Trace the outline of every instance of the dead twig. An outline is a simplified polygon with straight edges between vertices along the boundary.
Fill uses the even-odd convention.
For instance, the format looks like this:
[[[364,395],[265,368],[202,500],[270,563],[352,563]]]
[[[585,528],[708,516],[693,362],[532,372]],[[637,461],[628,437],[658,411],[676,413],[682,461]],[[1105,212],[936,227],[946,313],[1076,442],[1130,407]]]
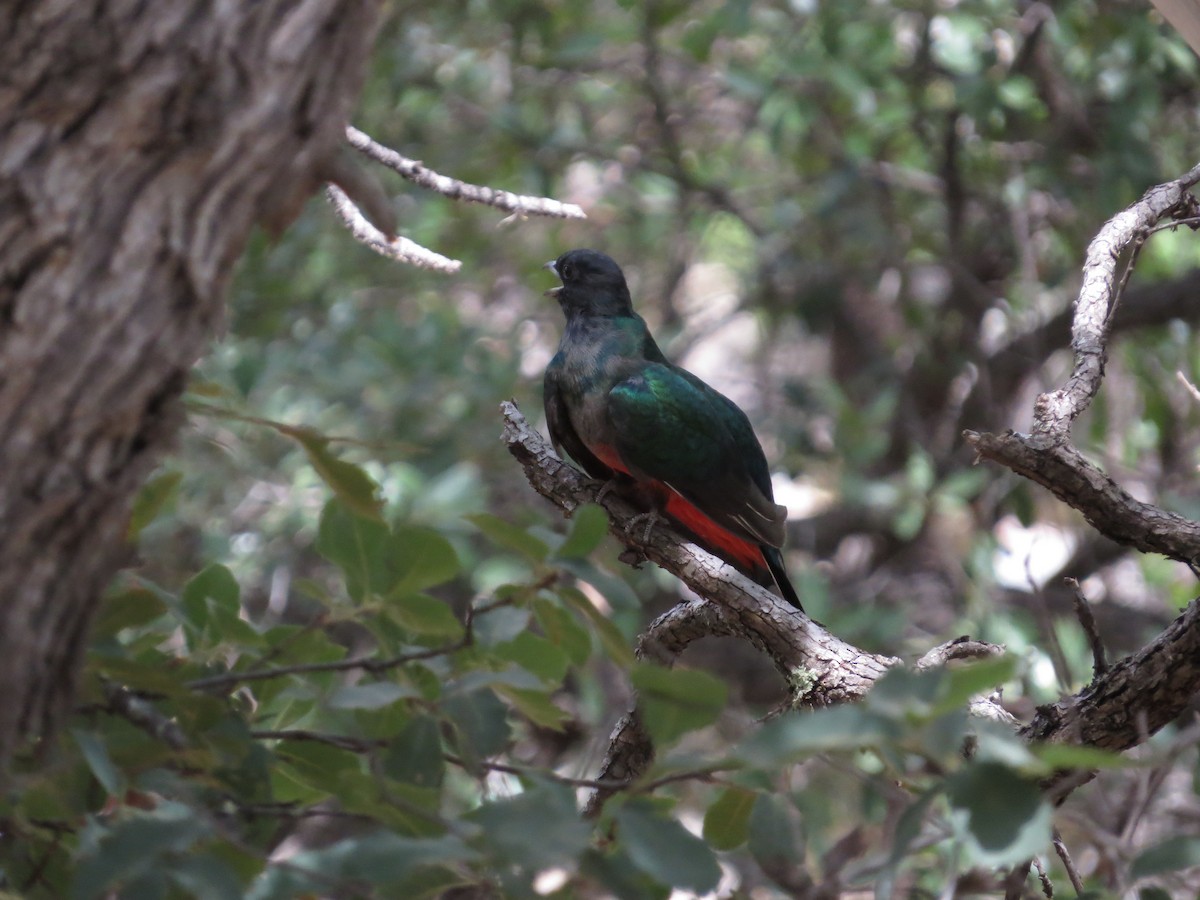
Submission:
[[[1106,656],[1106,652],[1093,611],[1077,580],[1071,577],[1066,577],[1063,582],[1074,591],[1074,610],[1088,640],[1093,658],[1093,677],[1098,677],[1108,670],[1109,665]]]

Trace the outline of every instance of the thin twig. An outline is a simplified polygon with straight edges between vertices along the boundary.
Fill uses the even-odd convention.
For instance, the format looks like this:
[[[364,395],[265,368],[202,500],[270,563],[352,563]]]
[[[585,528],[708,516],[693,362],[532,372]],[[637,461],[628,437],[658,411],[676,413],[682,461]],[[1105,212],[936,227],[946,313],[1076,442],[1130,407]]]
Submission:
[[[353,238],[381,255],[408,264],[449,274],[457,272],[462,266],[461,261],[443,256],[401,236],[388,237],[372,224],[340,187],[331,183],[326,188],[327,198]]]
[[[1200,403],[1200,389],[1187,378],[1182,371],[1177,370],[1176,375],[1177,379],[1182,383],[1196,402]]]
[[[148,701],[138,696],[125,687],[105,681],[102,687],[107,705],[107,712],[120,716],[134,725],[175,750],[185,749],[188,745],[187,739],[178,723],[162,713]]]
[[[1080,584],[1075,578],[1067,577],[1063,582],[1074,591],[1074,598],[1073,602],[1076,615],[1088,639],[1093,659],[1093,677],[1098,677],[1106,672],[1109,667],[1103,642],[1100,635],[1097,623],[1089,602],[1083,593]]]
[[[1024,889],[1033,860],[1028,859],[1013,867],[1004,879],[1005,900],[1021,900],[1025,893]]]
[[[548,198],[514,194],[510,192],[467,183],[438,173],[419,162],[405,157],[394,150],[376,142],[369,135],[349,125],[346,130],[346,137],[351,146],[377,162],[397,172],[405,178],[420,186],[450,198],[483,204],[521,216],[534,215],[562,218],[585,219],[586,215],[580,206]]]
[[[1063,840],[1058,828],[1054,828],[1052,837],[1054,849],[1063,865],[1068,877],[1077,896],[1082,895],[1084,888],[1083,881]]]
[[[449,654],[465,648],[470,644],[469,633],[461,639],[453,643],[400,655],[382,660],[372,657],[360,657],[344,660],[320,663],[306,663],[240,672],[231,672],[195,679],[186,683],[186,687],[196,690],[205,690],[256,681],[268,680],[292,675],[363,670],[376,674],[414,662]]]

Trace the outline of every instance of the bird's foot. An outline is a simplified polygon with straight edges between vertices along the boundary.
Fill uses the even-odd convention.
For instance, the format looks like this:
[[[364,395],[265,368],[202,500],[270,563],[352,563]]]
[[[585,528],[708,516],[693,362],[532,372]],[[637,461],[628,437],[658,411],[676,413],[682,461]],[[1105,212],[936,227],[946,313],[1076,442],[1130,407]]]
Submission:
[[[654,527],[662,518],[657,511],[652,510],[648,512],[639,514],[631,518],[626,528],[627,533],[633,534],[636,527],[645,522],[645,528],[641,539],[643,543],[647,543],[649,540]]]
[[[596,498],[596,503],[601,503],[608,494],[618,486],[618,479],[614,477],[605,481],[598,492]]]

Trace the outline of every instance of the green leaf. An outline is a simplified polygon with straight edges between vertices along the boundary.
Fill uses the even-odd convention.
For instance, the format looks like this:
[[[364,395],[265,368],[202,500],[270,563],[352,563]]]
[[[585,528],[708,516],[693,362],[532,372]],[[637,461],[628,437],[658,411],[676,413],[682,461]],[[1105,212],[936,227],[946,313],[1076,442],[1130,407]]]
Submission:
[[[386,832],[375,832],[344,839],[328,847],[300,852],[288,859],[286,865],[271,865],[252,884],[246,895],[247,900],[281,900],[299,895],[325,895],[342,893],[331,889],[331,883],[346,880],[345,888],[349,890],[363,882],[392,887],[387,896],[418,896],[415,889],[430,868],[472,861],[479,855],[464,844],[459,838],[451,836],[409,838]],[[406,885],[414,887],[412,893],[399,891]]]
[[[1081,770],[1127,768],[1139,766],[1138,761],[1118,753],[1091,746],[1085,746],[1054,743],[1050,744],[1035,744],[1030,747],[1035,757],[1047,765],[1048,769],[1077,769]]]
[[[401,524],[393,529],[387,552],[394,574],[390,589],[392,593],[414,592],[447,582],[456,576],[462,568],[456,552],[448,540],[433,528]]]
[[[566,786],[548,782],[539,782],[518,795],[484,804],[468,816],[469,820],[483,827],[481,839],[496,859],[500,870],[516,864],[532,872],[556,866],[573,867],[577,859],[590,844],[591,826],[580,817],[573,790]]]
[[[634,866],[624,848],[612,841],[603,851],[590,849],[583,854],[579,870],[587,877],[595,880],[607,890],[609,896],[626,900],[667,900],[672,893],[671,889],[660,884]]]
[[[761,792],[757,796],[747,824],[748,838],[748,848],[754,858],[765,872],[772,873],[783,871],[789,866],[799,869],[804,864],[804,843],[795,826],[792,815],[793,810],[781,797]]]
[[[1035,781],[1022,777],[1008,767],[994,762],[971,763],[946,781],[947,796],[952,807],[965,816],[965,823],[981,864],[998,867],[1012,865],[1042,852],[1049,846],[1051,837],[1051,810],[1044,801]]]
[[[273,785],[277,800],[284,802],[291,800],[306,802],[329,795],[337,793],[343,773],[357,770],[362,765],[356,754],[351,751],[314,741],[298,740],[280,740],[274,749],[279,763],[272,768]]]
[[[128,530],[128,537],[131,541],[137,538],[141,531],[156,518],[175,496],[183,477],[182,471],[168,471],[155,476],[145,483],[136,496],[133,502]]]
[[[395,703],[400,700],[417,696],[417,692],[411,687],[393,682],[369,682],[343,686],[332,693],[327,701],[329,706],[336,709],[348,709],[377,710]]]
[[[235,874],[226,863],[214,854],[205,853],[197,855],[189,854],[172,860],[168,875],[189,897],[205,898],[205,900],[240,900],[243,896],[242,886]]]
[[[323,510],[318,530],[317,550],[342,570],[350,597],[359,602],[368,594],[384,597],[413,594],[453,578],[461,568],[456,552],[446,539],[435,530],[419,526],[399,525],[391,530],[378,522],[358,516],[337,501],[330,501]]]
[[[549,694],[543,690],[517,688],[505,685],[498,685],[493,689],[511,702],[519,712],[541,727],[561,732],[564,723],[570,719],[570,714],[554,704]]]
[[[940,715],[964,706],[971,698],[990,690],[1014,677],[1019,663],[1018,658],[1011,653],[998,657],[975,661],[943,670],[944,674],[943,686],[931,715]]]
[[[357,515],[337,500],[330,500],[325,506],[320,517],[316,546],[317,551],[341,570],[345,579],[349,597],[360,602],[368,592],[382,595],[389,586],[384,559],[389,530],[382,523]]]
[[[109,796],[121,797],[125,790],[125,779],[113,762],[106,745],[98,734],[73,728],[71,733],[92,773]]]
[[[312,467],[343,504],[356,514],[369,520],[381,521],[382,502],[379,498],[379,487],[371,477],[361,468],[338,458],[328,450],[330,439],[309,429],[288,427],[279,429],[295,440],[303,447]]]
[[[498,754],[507,747],[511,737],[507,708],[490,689],[477,689],[468,693],[447,697],[442,704],[442,709],[454,727],[454,745],[467,763]]]
[[[554,555],[560,559],[585,558],[597,548],[607,533],[608,525],[608,516],[603,508],[595,504],[588,503],[581,506],[575,511],[571,519],[572,525],[569,533]]]
[[[848,705],[817,710],[774,720],[750,736],[735,752],[736,757],[763,766],[775,766],[809,757],[818,753],[877,746],[896,736],[897,726],[889,720],[858,705]]]
[[[638,705],[642,715],[642,720],[657,747],[662,748],[675,740],[684,733],[704,727],[715,721],[725,706],[727,689],[724,683],[706,672],[686,669],[668,669],[658,665],[641,664],[634,667],[631,673],[632,682],[638,693]]]
[[[564,652],[570,663],[580,667],[590,657],[592,644],[590,634],[562,607],[548,598],[538,597],[533,602],[534,613],[547,639]]]
[[[446,602],[425,594],[416,593],[406,595],[389,603],[388,612],[402,627],[415,634],[433,637],[441,637],[453,640],[462,636],[464,627]]]
[[[570,663],[566,653],[549,641],[528,631],[524,631],[511,641],[494,648],[494,652],[500,657],[515,663],[530,672],[548,684],[560,684],[565,676]]]
[[[131,880],[142,873],[165,868],[163,858],[167,854],[183,853],[209,833],[206,817],[196,815],[194,810],[182,804],[165,801],[151,813],[129,811],[127,817],[110,827],[88,827],[94,842],[87,841],[75,871],[71,893],[72,898],[83,900],[105,895],[107,888],[122,880]]]
[[[559,566],[579,579],[593,586],[608,602],[614,610],[640,611],[641,601],[627,581],[604,570],[595,564],[588,558],[561,558],[558,562]]]
[[[1134,860],[1130,869],[1130,876],[1134,879],[1171,872],[1200,865],[1200,837],[1179,835],[1168,839],[1142,851]]]
[[[715,888],[722,873],[712,851],[706,843],[692,834],[675,819],[658,816],[646,804],[632,802],[617,813],[618,838],[630,858],[637,867],[661,883],[670,887],[704,893]]]
[[[633,665],[635,658],[628,641],[611,620],[607,618],[576,588],[563,587],[558,592],[565,602],[591,623],[609,661],[625,669],[629,668]]]
[[[548,557],[550,550],[547,544],[530,534],[527,530],[488,513],[480,513],[463,517],[473,524],[490,540],[499,547],[511,550],[533,562],[542,562]]]
[[[162,616],[167,610],[166,604],[158,594],[144,587],[134,587],[105,597],[100,608],[93,630],[93,637],[109,637],[115,635],[124,628],[143,626]]]
[[[190,579],[184,588],[181,596],[184,613],[190,622],[203,631],[213,624],[231,616],[236,617],[240,609],[240,590],[236,580],[228,568],[220,564],[212,564]]]
[[[706,812],[703,827],[703,838],[715,849],[725,851],[732,850],[747,841],[750,817],[758,797],[757,792],[736,786],[732,786],[724,790]]]
[[[382,760],[383,769],[391,778],[423,787],[440,787],[444,775],[445,767],[439,722],[429,715],[419,715],[413,717],[393,738]]]

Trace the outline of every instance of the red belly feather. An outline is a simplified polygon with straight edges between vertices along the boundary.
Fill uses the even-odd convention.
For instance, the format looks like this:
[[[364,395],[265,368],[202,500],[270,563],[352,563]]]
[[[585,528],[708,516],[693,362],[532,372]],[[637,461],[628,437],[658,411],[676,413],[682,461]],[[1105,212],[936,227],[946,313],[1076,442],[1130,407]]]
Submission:
[[[699,541],[712,552],[741,569],[752,572],[765,570],[765,564],[761,549],[757,543],[739,537],[713,521],[699,509],[660,481],[646,481],[634,478],[638,484],[651,489],[665,500],[662,510],[667,516],[691,532]],[[596,444],[588,448],[598,459],[610,468],[626,475],[631,475],[614,447]]]

